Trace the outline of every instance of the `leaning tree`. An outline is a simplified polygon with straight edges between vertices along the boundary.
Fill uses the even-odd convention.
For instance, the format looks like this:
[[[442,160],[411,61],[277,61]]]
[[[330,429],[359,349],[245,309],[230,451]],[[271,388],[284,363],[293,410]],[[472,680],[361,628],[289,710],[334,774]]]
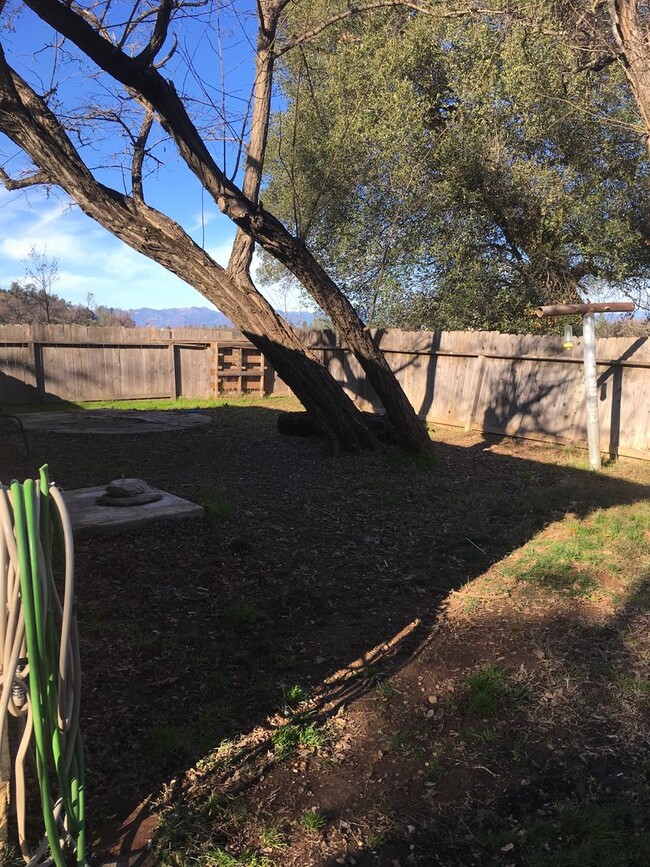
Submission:
[[[199,116],[206,106],[220,113],[215,91],[225,92],[225,82],[211,82],[198,70],[201,56],[219,76],[219,15],[229,8],[238,16],[246,4],[223,3],[218,0],[136,0],[114,4],[112,0],[78,3],[67,0],[27,0],[20,4],[0,1],[5,28],[33,33],[34,20],[23,20],[27,7],[48,29],[52,66],[45,83],[41,77],[43,54],[32,75],[21,75],[8,59],[10,38],[0,48],[0,129],[28,160],[19,171],[0,168],[0,176],[9,190],[45,185],[61,187],[84,212],[124,242],[182,278],[219,307],[266,356],[304,405],[325,437],[337,447],[362,448],[374,445],[374,437],[351,401],[257,290],[250,275],[254,244],[258,244],[293,273],[331,319],[365,371],[402,445],[417,452],[431,446],[427,435],[382,354],[348,300],[301,239],[291,234],[279,219],[265,209],[259,197],[268,128],[275,57],[302,43],[310,34],[280,36],[288,0],[257,0],[256,64],[243,172],[228,177],[212,143],[216,123]],[[157,134],[165,138],[219,208],[238,228],[228,267],[223,269],[173,218],[145,201],[145,188],[155,166]],[[108,122],[122,131],[129,155],[129,184],[124,192],[106,181],[102,163],[93,167],[89,140],[101,150],[102,126]],[[60,72],[73,64],[77,81],[83,69],[88,96],[85,106]],[[342,2],[331,19],[351,13]],[[186,46],[193,40],[203,48],[194,54]]]

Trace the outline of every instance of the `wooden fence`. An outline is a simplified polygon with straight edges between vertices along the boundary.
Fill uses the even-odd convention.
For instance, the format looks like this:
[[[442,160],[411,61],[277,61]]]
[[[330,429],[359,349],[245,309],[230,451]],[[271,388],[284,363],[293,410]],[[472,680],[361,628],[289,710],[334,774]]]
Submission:
[[[258,351],[237,332],[207,329],[134,329],[69,326],[0,326],[0,403],[7,404],[38,400],[97,400],[178,397],[206,398],[226,393],[286,394],[287,389]],[[563,350],[561,337],[516,336],[481,332],[451,332],[439,333],[380,331],[374,334],[404,389],[420,416],[433,422],[489,432],[586,446],[581,343],[578,339],[572,351]],[[650,459],[650,340],[646,338],[610,338],[597,340],[601,448],[606,452]],[[379,409],[379,403],[356,360],[332,332],[305,330],[298,333],[363,409]]]
[[[498,434],[587,446],[581,339],[570,351],[564,350],[562,337],[519,336],[488,332],[430,332],[374,331],[376,339],[419,416],[432,422]],[[642,337],[597,339],[597,358],[601,447],[604,452],[650,459],[650,339]],[[332,332],[303,332],[303,339],[317,351],[335,377],[346,384],[347,391],[366,410],[380,407],[356,359],[343,347]]]
[[[236,331],[187,328],[167,329],[78,326],[0,325],[0,402],[8,404],[32,401],[83,401],[150,398],[207,398],[226,393],[248,393],[267,394],[273,392],[273,372],[260,353]]]

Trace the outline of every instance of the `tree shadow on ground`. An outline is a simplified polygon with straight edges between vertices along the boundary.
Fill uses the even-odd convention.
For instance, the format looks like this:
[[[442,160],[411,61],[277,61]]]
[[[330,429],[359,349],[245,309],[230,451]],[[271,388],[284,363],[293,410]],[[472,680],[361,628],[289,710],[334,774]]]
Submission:
[[[512,679],[511,694],[503,692],[496,713],[477,712],[459,695],[445,697],[431,720],[416,722],[430,748],[446,741],[446,749],[428,755],[436,760],[434,775],[421,774],[425,753],[410,756],[411,774],[400,787],[384,793],[382,799],[364,794],[370,816],[381,801],[381,824],[387,831],[377,835],[376,845],[356,848],[349,853],[358,867],[376,867],[380,864],[464,867],[471,864],[552,867],[588,866],[641,867],[650,859],[650,746],[647,735],[649,696],[647,632],[650,621],[650,574],[644,573],[635,592],[612,618],[596,624],[578,608],[537,617],[523,611],[480,616],[471,628],[456,634],[440,632],[437,649],[429,643],[431,665],[438,679],[463,662],[472,670],[462,648],[471,644],[489,666],[498,658]],[[343,801],[330,807],[333,822],[345,816],[348,805]],[[342,862],[334,856],[318,862],[331,867]],[[405,713],[421,710],[417,707],[401,712],[403,726]],[[637,656],[643,640],[644,660]]]
[[[97,485],[123,475],[140,477],[170,493],[220,506],[206,522],[155,525],[115,536],[78,542],[77,581],[84,683],[83,722],[87,752],[91,826],[116,828],[134,806],[173,778],[180,788],[183,773],[197,765],[223,741],[251,735],[230,767],[212,769],[227,794],[243,796],[276,761],[273,737],[289,685],[300,684],[314,701],[314,720],[332,719],[340,708],[374,694],[378,684],[401,670],[426,650],[441,623],[447,597],[568,512],[583,517],[600,508],[646,499],[646,485],[527,458],[438,443],[436,466],[424,465],[395,449],[331,460],[316,441],[280,438],[275,431],[275,412],[257,407],[223,407],[210,411],[212,425],[139,438],[32,434],[32,459],[0,467],[0,478],[30,476],[41,463],[49,462],[52,478],[67,488]],[[254,768],[250,776],[235,769]]]

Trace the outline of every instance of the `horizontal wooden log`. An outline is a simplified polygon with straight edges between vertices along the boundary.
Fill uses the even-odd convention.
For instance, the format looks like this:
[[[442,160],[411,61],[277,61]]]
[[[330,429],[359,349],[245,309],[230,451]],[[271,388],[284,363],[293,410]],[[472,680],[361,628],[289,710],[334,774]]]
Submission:
[[[625,312],[633,312],[636,308],[634,302],[603,302],[601,303],[567,304],[549,305],[540,307],[536,309],[535,313],[536,317],[558,316],[579,314],[583,315],[588,313]]]
[[[306,412],[280,412],[277,419],[277,428],[280,434],[294,436],[302,436],[306,437],[319,435],[315,424]],[[367,425],[380,441],[391,444],[396,444],[397,439],[392,432],[389,422],[384,415],[365,412],[362,414]]]

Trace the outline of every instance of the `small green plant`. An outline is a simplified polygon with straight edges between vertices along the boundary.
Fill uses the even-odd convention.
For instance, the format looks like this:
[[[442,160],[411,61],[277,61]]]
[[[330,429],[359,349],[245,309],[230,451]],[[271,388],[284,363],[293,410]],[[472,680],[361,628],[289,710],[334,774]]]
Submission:
[[[273,863],[268,857],[259,855],[256,852],[246,851],[236,856],[229,853],[220,847],[211,847],[202,854],[197,862],[191,862],[197,864],[197,867],[273,867]],[[184,867],[190,863],[184,861],[178,867]]]
[[[378,833],[372,833],[367,837],[366,842],[366,847],[371,851],[373,851],[380,848],[386,843],[388,836],[385,832],[380,832]]]
[[[394,733],[390,738],[388,744],[389,751],[407,757],[412,757],[417,754],[420,748],[416,741],[410,733],[398,731]]]
[[[308,694],[304,688],[297,684],[290,685],[292,686],[287,687],[284,693],[284,699],[286,708],[293,710],[297,708],[307,700]]]
[[[301,823],[304,829],[313,833],[320,833],[326,825],[327,821],[325,817],[317,810],[314,809],[304,812],[301,818]]]
[[[278,761],[285,761],[293,755],[299,746],[306,747],[312,749],[317,749],[323,745],[324,738],[316,723],[303,724],[290,723],[278,729],[272,736],[272,741]]]
[[[214,527],[222,524],[231,519],[234,515],[234,505],[230,496],[225,490],[213,485],[204,485],[196,488],[194,492],[194,498],[204,509],[207,520]]]
[[[398,694],[397,692],[387,679],[377,682],[376,690],[380,708],[385,714],[389,709],[391,702]]]
[[[425,768],[423,777],[425,784],[431,784],[429,785],[437,784],[440,780],[442,776],[442,764],[440,758],[435,756],[430,759]]]
[[[152,727],[148,733],[145,744],[145,749],[149,758],[154,762],[158,763],[166,761],[183,751],[183,729],[179,726],[168,724],[159,724]]]
[[[275,851],[280,851],[286,848],[287,844],[283,834],[278,825],[274,825],[263,829],[260,835],[261,844],[264,849]]]
[[[506,683],[505,672],[503,668],[490,664],[486,664],[478,671],[467,675],[464,680],[464,701],[473,712],[481,714],[493,714],[499,709],[506,694]]]

